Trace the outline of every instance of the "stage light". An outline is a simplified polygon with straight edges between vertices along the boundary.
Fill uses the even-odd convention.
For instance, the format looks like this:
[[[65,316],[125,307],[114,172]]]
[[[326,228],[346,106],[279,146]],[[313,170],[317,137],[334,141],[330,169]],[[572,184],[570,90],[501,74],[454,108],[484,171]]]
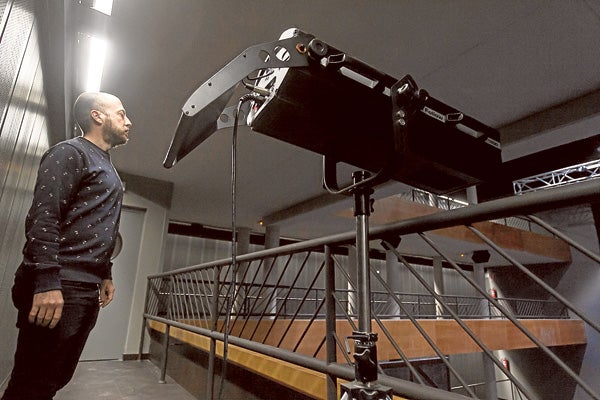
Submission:
[[[279,40],[249,47],[194,91],[185,104],[174,136],[163,164],[169,169],[220,128],[219,122],[240,81],[259,99],[252,102],[246,122],[252,130],[324,156],[328,161],[325,165],[332,178],[336,162],[342,162],[372,173],[370,181],[380,183],[392,179],[435,194],[453,193],[492,179],[501,163],[499,132],[462,112],[436,99],[418,86],[410,75],[397,79],[302,31],[293,28],[284,32]]]

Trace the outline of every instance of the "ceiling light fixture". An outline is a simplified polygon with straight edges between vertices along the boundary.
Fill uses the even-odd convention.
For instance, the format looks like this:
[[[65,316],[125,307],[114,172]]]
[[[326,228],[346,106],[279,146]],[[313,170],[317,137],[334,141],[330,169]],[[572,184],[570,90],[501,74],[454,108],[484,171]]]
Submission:
[[[92,5],[91,8],[98,11],[110,16],[112,12],[113,0],[94,0]]]
[[[85,88],[85,91],[92,91],[96,92],[100,90],[100,88],[103,72],[106,55],[107,45],[106,41],[92,36],[93,37],[89,37],[89,53],[87,73]]]

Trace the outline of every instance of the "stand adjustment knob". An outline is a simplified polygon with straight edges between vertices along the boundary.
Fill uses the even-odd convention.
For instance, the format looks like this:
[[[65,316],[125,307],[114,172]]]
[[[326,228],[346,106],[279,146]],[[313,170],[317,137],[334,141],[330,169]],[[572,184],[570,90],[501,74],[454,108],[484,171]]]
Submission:
[[[327,44],[317,39],[313,39],[309,42],[308,47],[308,54],[311,58],[318,59],[319,59],[325,56],[328,52],[328,48]]]

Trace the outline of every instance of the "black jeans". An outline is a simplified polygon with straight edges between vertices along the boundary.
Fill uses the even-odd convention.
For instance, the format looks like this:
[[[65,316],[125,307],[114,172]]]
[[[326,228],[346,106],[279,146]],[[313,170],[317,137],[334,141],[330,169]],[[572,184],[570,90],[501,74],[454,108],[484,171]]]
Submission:
[[[28,284],[16,282],[13,288],[13,301],[19,312],[17,324],[19,332],[12,374],[2,400],[49,400],[71,380],[88,336],[96,322],[99,310],[99,293],[96,285],[71,282],[62,282],[62,291],[64,304],[60,321],[53,329],[46,328],[31,324],[27,321],[33,296]]]

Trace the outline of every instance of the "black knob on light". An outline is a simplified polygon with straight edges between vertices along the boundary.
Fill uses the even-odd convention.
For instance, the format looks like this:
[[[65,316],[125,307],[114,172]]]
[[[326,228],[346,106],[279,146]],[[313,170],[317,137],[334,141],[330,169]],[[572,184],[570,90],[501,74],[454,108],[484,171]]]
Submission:
[[[308,47],[308,51],[309,55],[310,56],[314,58],[319,58],[323,57],[327,54],[328,50],[328,48],[327,44],[326,44],[321,41],[317,39],[312,39],[309,43]]]

